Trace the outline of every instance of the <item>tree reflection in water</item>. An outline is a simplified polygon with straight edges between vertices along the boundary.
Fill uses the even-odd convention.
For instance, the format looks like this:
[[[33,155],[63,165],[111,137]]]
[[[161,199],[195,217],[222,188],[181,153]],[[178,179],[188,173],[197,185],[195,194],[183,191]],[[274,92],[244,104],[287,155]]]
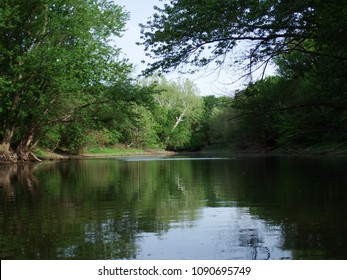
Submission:
[[[302,259],[347,258],[344,240],[347,233],[347,224],[344,216],[347,210],[347,178],[344,159],[281,157],[238,157],[224,160],[152,160],[144,161],[90,160],[58,162],[48,162],[37,164],[0,165],[0,225],[0,258],[5,259],[162,259],[276,259],[287,258]]]

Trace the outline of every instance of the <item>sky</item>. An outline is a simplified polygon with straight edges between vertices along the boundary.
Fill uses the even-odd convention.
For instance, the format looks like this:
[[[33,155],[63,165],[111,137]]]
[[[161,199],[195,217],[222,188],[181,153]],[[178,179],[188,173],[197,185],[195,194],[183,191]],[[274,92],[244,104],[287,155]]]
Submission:
[[[135,74],[140,74],[145,68],[146,64],[142,64],[141,61],[150,62],[149,58],[145,56],[144,46],[139,46],[135,43],[140,41],[140,36],[141,36],[139,24],[147,22],[154,12],[153,6],[161,6],[164,4],[158,0],[114,0],[115,3],[126,8],[124,9],[130,13],[130,19],[127,23],[126,30],[123,34],[122,38],[115,39],[116,46],[122,49],[123,54],[135,67]],[[197,86],[200,95],[232,95],[235,91],[243,88],[246,81],[244,79],[237,81],[242,74],[234,69],[224,67],[217,71],[209,69],[203,69],[194,74],[187,74],[183,75],[176,72],[164,75],[170,80],[183,79],[189,78]],[[274,71],[270,67],[269,72]]]

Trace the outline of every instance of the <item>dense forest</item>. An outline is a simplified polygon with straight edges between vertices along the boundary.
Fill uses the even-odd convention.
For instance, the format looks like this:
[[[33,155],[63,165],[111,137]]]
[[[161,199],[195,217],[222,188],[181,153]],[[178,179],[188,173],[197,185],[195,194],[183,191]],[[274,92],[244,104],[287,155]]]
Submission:
[[[142,147],[182,151],[200,150],[212,145],[218,145],[241,151],[264,151],[275,150],[290,151],[307,150],[313,147],[326,147],[328,151],[347,147],[347,21],[347,1],[298,0],[290,1],[271,0],[257,1],[229,0],[214,1],[192,0],[166,0],[162,8],[156,7],[156,11],[146,24],[141,25],[142,36],[139,40],[152,62],[140,78],[132,79],[133,66],[120,56],[120,49],[116,47],[117,38],[123,34],[129,14],[114,1],[100,0],[69,0],[63,1],[41,0],[2,0],[0,4],[0,161],[24,161],[37,159],[34,151],[38,148],[67,153],[81,153],[86,147],[123,145],[127,147]],[[276,65],[277,74],[251,82],[243,89],[225,96],[200,96],[197,87],[189,80],[169,81],[164,74],[184,65],[187,70],[193,72],[210,65],[227,67],[237,65],[244,68],[245,77],[256,71],[265,71],[270,63]],[[246,46],[236,55],[240,45]]]

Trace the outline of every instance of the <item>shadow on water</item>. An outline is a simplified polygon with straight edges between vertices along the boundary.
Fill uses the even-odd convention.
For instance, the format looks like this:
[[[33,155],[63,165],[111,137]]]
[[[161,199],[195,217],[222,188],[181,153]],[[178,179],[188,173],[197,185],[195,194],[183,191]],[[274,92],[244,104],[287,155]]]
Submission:
[[[343,157],[294,157],[238,156],[207,158],[203,156],[197,157],[134,158],[82,160],[36,164],[0,165],[0,198],[2,202],[0,209],[0,259],[283,259],[347,259],[347,246],[344,241],[347,231],[345,216],[347,208],[347,176],[345,169],[347,159]]]

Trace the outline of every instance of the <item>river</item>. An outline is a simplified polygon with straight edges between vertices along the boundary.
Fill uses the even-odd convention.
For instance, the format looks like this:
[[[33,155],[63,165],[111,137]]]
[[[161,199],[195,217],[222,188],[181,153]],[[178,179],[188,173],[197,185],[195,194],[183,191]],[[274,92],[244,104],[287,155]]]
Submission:
[[[347,158],[343,156],[294,156],[225,155],[214,157],[192,156],[156,157],[130,157],[110,159],[92,159],[20,164],[15,165],[9,164],[0,165],[0,259],[157,259],[182,260],[186,259],[259,260],[298,259],[347,259],[347,245],[345,241],[347,234]]]

